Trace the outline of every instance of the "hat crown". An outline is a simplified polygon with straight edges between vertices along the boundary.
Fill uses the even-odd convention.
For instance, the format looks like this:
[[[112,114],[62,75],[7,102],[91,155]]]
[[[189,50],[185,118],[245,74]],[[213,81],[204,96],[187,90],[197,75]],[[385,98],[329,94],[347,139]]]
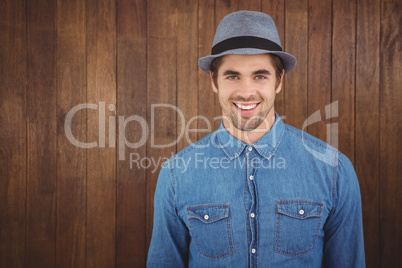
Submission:
[[[213,46],[227,39],[235,37],[246,36],[250,36],[257,37],[269,40],[277,44],[281,47],[281,44],[276,26],[273,20],[270,16],[266,14],[261,12],[251,11],[237,11],[226,16],[222,19],[217,28],[215,36],[213,42]]]
[[[267,53],[278,56],[281,60],[286,74],[293,69],[297,62],[296,58],[292,55],[283,51],[276,25],[270,16],[261,12],[243,10],[232,13],[224,17],[218,25],[211,50],[211,55],[199,58],[198,63],[200,68],[206,73],[210,73],[210,65],[214,59],[230,54],[245,55],[255,55]]]

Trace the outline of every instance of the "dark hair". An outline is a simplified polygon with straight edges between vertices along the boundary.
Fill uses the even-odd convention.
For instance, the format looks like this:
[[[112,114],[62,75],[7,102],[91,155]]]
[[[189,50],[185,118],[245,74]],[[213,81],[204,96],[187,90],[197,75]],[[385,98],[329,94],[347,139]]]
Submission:
[[[214,59],[211,63],[209,68],[212,74],[212,78],[214,83],[216,87],[217,88],[218,88],[217,81],[218,71],[221,65],[222,65],[223,57],[225,56],[221,56]]]
[[[280,82],[282,70],[284,69],[282,59],[279,57],[273,54],[268,53],[269,57],[270,58],[275,70],[276,82],[276,86],[277,88]],[[220,67],[222,64],[224,56],[222,56],[214,59],[211,63],[209,68],[212,73],[213,82],[218,89],[217,81],[218,71]]]

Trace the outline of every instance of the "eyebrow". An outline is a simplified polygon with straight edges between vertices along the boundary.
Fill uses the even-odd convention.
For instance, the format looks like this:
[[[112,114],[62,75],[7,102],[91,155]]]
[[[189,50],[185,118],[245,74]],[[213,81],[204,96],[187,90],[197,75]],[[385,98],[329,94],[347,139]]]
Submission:
[[[236,71],[230,70],[226,70],[223,74],[224,76],[229,75],[240,75],[240,73]]]
[[[263,74],[268,75],[272,74],[267,70],[265,69],[262,69],[255,71],[251,74],[255,75],[259,75]],[[223,72],[223,74],[224,76],[229,75],[240,75],[240,73],[236,71],[231,70],[227,70]]]
[[[255,71],[254,70],[253,75],[263,74],[270,75],[271,74],[268,70],[264,69],[260,69],[260,70]]]

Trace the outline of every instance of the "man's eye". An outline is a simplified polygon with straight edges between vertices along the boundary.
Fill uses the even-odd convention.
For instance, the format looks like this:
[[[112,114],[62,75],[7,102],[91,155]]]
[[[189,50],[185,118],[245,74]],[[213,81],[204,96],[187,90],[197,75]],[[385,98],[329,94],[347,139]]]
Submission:
[[[257,80],[265,79],[267,77],[260,75],[259,75],[255,77]]]
[[[237,76],[233,75],[231,75],[227,77],[228,79],[232,80],[237,79]]]

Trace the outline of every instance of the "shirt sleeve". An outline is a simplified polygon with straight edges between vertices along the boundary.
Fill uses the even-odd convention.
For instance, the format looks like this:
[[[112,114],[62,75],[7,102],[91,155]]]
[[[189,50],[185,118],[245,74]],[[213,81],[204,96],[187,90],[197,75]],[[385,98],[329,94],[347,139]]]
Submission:
[[[325,232],[324,261],[326,268],[337,267],[365,267],[364,245],[362,219],[361,199],[359,186],[356,174],[352,165],[348,158],[340,153],[339,159],[337,176],[334,178],[333,189],[333,206],[324,228]]]
[[[189,235],[188,230],[185,224],[179,216],[177,212],[176,201],[173,176],[170,175],[169,159],[163,166],[159,175],[154,198],[154,211],[153,230],[151,242],[148,254],[147,267],[188,267],[188,251]]]

